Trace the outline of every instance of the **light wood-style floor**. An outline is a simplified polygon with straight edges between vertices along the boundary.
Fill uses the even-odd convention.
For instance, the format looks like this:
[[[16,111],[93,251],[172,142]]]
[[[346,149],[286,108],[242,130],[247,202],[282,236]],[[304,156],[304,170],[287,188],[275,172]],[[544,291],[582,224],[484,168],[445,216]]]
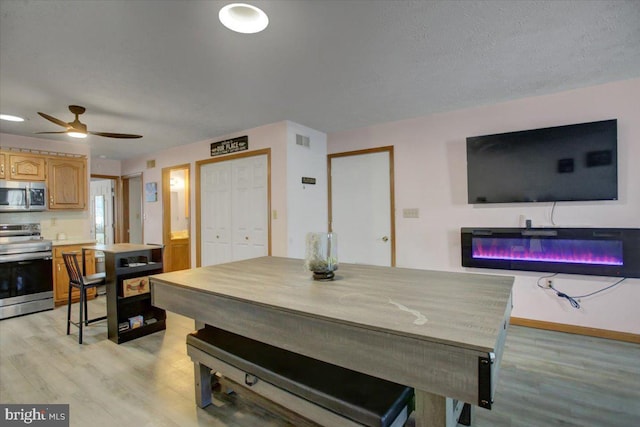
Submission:
[[[0,403],[69,403],[71,426],[163,427],[214,426],[239,427],[312,425],[261,400],[244,395],[215,394],[216,405],[203,410],[195,407],[192,365],[185,348],[185,335],[193,329],[193,321],[168,312],[167,330],[119,346],[106,338],[106,322],[87,327],[83,345],[79,345],[73,327],[71,336],[65,336],[66,306],[54,310],[0,321]],[[509,331],[493,411],[476,408],[476,427],[524,426],[539,427],[562,426],[613,426],[640,426],[640,345],[512,326]],[[104,296],[90,302],[90,316],[106,312]],[[77,316],[77,304],[73,304],[73,313]]]

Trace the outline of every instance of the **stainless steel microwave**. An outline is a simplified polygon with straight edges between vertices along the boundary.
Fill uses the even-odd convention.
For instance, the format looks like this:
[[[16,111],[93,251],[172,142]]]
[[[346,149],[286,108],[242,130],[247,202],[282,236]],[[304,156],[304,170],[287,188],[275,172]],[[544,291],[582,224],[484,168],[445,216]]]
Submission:
[[[14,181],[0,180],[0,212],[40,211],[46,210],[46,184],[43,182],[32,182]]]

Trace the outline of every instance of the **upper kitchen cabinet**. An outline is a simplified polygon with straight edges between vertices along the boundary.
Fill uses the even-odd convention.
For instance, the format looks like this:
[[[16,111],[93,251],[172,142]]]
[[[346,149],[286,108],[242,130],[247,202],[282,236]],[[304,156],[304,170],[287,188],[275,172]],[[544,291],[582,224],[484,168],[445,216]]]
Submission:
[[[49,209],[86,209],[87,191],[87,160],[83,158],[74,158],[50,157],[48,160],[48,177]]]
[[[43,156],[21,153],[3,153],[6,161],[1,163],[5,165],[4,178],[12,180],[37,181],[45,181],[46,175],[46,158]]]
[[[0,152],[0,179],[6,179],[6,173],[5,175],[6,167],[5,162],[6,156],[5,154]]]

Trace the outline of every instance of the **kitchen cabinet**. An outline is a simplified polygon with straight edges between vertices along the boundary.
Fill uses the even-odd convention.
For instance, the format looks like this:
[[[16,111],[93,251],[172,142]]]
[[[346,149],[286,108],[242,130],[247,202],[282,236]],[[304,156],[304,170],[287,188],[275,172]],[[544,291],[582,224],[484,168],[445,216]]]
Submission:
[[[87,210],[88,186],[87,158],[76,155],[54,155],[50,153],[46,155],[5,149],[0,152],[0,179],[23,181],[46,182],[48,195],[48,209],[55,210]]]
[[[87,258],[95,251],[104,252],[105,262],[107,305],[107,328],[108,338],[118,344],[125,342],[162,330],[166,329],[166,311],[151,305],[151,296],[148,275],[163,273],[163,247],[157,245],[123,244],[87,246],[83,247],[83,253]]]
[[[87,161],[83,158],[50,157],[48,160],[48,177],[49,209],[87,209]]]
[[[5,175],[6,166],[5,164],[6,156],[4,153],[0,153],[0,179],[6,179],[6,173]]]
[[[55,246],[53,249],[53,258],[54,302],[55,306],[65,305],[68,301],[69,278],[62,255],[63,252],[71,252],[75,251],[80,254],[83,245],[65,245],[63,246]],[[95,257],[93,253],[88,253],[86,259],[86,268],[85,275],[95,274]],[[79,302],[80,294],[78,288],[72,288],[72,302]],[[93,299],[96,294],[96,288],[87,290],[87,295],[88,299]],[[79,260],[81,259],[79,255]]]
[[[36,181],[45,181],[46,177],[46,158],[43,156],[33,154],[21,153],[12,153],[4,153],[7,170],[4,172],[7,179],[13,180]]]

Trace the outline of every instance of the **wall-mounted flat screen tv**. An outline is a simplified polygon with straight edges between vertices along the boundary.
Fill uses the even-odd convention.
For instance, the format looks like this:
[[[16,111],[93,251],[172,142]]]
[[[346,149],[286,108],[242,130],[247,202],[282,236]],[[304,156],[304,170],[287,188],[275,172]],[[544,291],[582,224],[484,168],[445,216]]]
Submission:
[[[529,202],[618,200],[617,171],[617,119],[609,120],[473,137],[467,138],[467,160],[468,204]]]

